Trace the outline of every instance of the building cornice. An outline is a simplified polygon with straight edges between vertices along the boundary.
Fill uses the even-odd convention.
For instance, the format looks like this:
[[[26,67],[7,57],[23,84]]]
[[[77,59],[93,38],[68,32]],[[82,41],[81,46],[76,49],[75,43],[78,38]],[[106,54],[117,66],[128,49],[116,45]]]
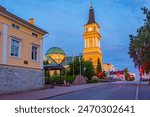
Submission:
[[[23,19],[7,11],[5,10],[7,9],[2,9],[4,10],[0,10],[0,14],[4,16],[5,17],[17,22],[18,23],[27,27],[39,33],[44,35],[45,34],[49,33],[44,30],[36,26],[31,24]]]

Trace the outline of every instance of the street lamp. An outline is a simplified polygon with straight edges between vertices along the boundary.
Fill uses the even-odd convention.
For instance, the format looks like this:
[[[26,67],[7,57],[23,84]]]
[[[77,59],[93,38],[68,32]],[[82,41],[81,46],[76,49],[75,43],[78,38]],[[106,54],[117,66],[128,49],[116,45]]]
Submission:
[[[85,68],[84,66],[84,78],[85,76],[86,66]]]
[[[73,78],[74,76],[74,55],[72,53],[72,57],[73,69]]]
[[[79,60],[80,66],[80,77],[82,75],[81,66],[81,58],[82,54],[80,52],[79,56]]]

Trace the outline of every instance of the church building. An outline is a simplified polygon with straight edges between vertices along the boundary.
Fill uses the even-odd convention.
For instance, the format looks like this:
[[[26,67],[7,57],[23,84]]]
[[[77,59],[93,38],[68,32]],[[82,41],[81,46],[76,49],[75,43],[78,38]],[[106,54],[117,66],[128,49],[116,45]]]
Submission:
[[[101,36],[99,31],[100,27],[98,23],[95,20],[94,10],[92,4],[91,2],[91,4],[89,14],[89,18],[87,24],[83,27],[85,28],[84,37],[84,44],[85,46],[83,52],[83,56],[84,60],[89,61],[91,61],[95,67],[95,69],[97,64],[98,58],[99,58],[102,64],[102,51],[100,47]]]
[[[102,64],[102,52],[100,46],[101,36],[99,31],[100,27],[98,23],[95,20],[94,10],[92,4],[92,2],[90,7],[89,14],[89,18],[87,24],[83,27],[85,28],[84,35],[84,43],[83,56],[82,56],[84,60],[93,62],[92,63],[96,69],[98,58],[99,58]],[[62,64],[64,66],[68,66],[69,63],[76,59],[79,59],[79,56],[69,56],[71,57],[66,56],[65,51],[62,49],[58,47],[52,47],[50,48],[49,48],[43,58],[44,61],[48,61],[49,64],[53,65],[58,64]]]
[[[81,57],[86,61],[91,61],[93,63],[95,70],[97,66],[98,59],[100,59],[102,66],[103,70],[107,72],[116,70],[115,69],[114,66],[109,63],[103,63],[102,60],[102,52],[100,44],[101,40],[100,29],[100,25],[96,22],[95,18],[94,9],[92,3],[91,3],[89,11],[89,16],[88,21],[84,26],[84,35],[83,33],[84,41],[84,46],[83,53]],[[71,56],[69,57],[66,55],[64,50],[58,47],[51,47],[51,49],[50,47],[44,56],[43,59],[44,61],[48,61],[48,63],[54,66],[55,65],[60,64],[64,66],[65,68],[70,66],[68,64],[74,61],[72,60],[79,59],[79,56]]]

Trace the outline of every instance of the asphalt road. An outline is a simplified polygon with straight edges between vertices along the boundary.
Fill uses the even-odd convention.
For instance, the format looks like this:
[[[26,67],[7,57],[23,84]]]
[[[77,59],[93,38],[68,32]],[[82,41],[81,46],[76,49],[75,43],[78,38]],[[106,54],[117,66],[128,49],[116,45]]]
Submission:
[[[139,100],[150,100],[150,85],[148,84],[140,84],[139,91]]]
[[[106,84],[98,86],[83,90],[70,93],[54,97],[49,98],[46,100],[133,100],[137,99],[144,100],[150,100],[150,85],[146,84],[141,84],[138,82],[123,82],[121,83],[114,83]]]

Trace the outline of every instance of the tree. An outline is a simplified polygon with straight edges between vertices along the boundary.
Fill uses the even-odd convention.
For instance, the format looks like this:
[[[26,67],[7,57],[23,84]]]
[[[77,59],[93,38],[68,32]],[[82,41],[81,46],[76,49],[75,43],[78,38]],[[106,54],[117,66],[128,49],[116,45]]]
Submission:
[[[124,71],[125,76],[125,80],[128,81],[130,80],[130,75],[127,68],[125,68]]]
[[[81,72],[82,74],[80,75],[83,75],[87,77],[88,79],[92,79],[90,78],[95,75],[94,67],[92,62],[83,60],[82,58],[81,60]],[[74,73],[76,76],[80,74],[80,64],[79,59],[75,59],[72,63],[69,64],[69,75],[72,75],[73,73],[73,66],[74,68]]]
[[[97,74],[99,78],[104,76],[103,75],[103,74],[101,62],[99,58],[98,57],[97,64]]]
[[[93,76],[95,75],[95,72],[94,67],[92,62],[88,61],[84,61],[83,67],[84,67],[83,75],[86,76],[90,81],[92,77]]]
[[[43,62],[43,65],[45,65],[49,64],[48,61],[49,60],[47,60]]]
[[[53,74],[53,76],[58,76],[57,70],[55,70]]]
[[[131,77],[130,80],[130,81],[134,81],[135,79],[135,77]]]
[[[150,11],[146,8],[142,8],[143,11],[146,16],[146,19],[143,21],[145,21],[144,26],[143,26],[137,30],[137,34],[136,36],[130,35],[129,38],[130,36],[129,52],[130,58],[132,58],[136,68],[142,68],[143,70],[143,74],[146,73],[150,73]]]
[[[104,78],[107,77],[106,73],[107,72],[103,71],[103,76]]]
[[[73,62],[69,63],[69,75],[73,75],[73,68],[74,70],[74,74],[75,76],[80,74],[80,64],[79,59],[76,58]],[[83,67],[82,63],[83,65],[84,61],[85,60],[81,59],[81,71],[83,72],[84,67]]]

